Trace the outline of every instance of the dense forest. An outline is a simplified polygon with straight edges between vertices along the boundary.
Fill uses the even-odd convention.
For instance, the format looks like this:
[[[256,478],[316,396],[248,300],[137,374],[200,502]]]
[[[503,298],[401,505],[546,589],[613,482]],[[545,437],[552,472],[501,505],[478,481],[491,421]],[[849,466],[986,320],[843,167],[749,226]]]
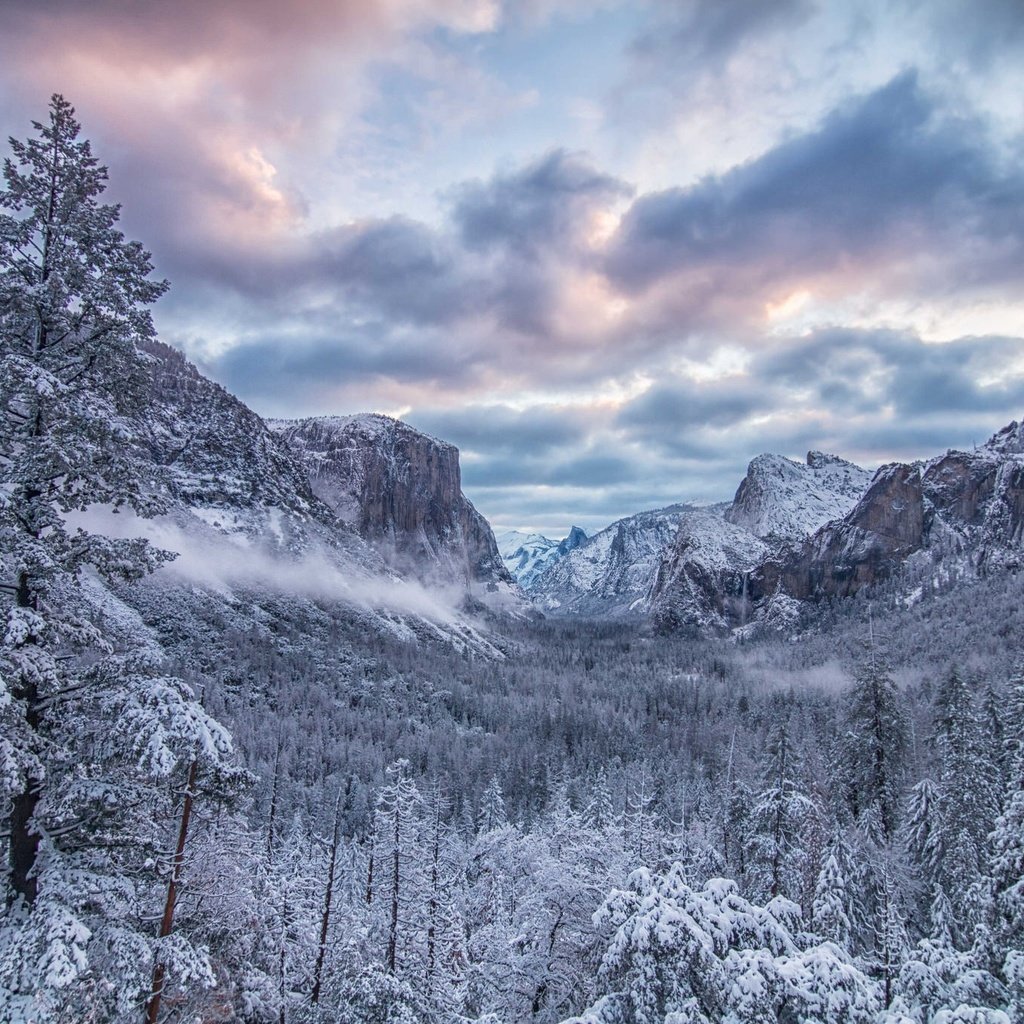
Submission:
[[[488,648],[373,632],[339,603],[258,590],[233,596],[248,616],[234,615],[222,595],[166,579],[160,568],[170,556],[140,539],[117,539],[72,524],[72,513],[99,506],[155,517],[165,509],[146,462],[124,437],[122,413],[144,393],[150,304],[166,286],[151,279],[150,256],[116,229],[118,210],[99,201],[107,177],[58,96],[31,141],[14,143],[0,199],[0,544],[5,625],[0,650],[0,778],[6,866],[0,928],[0,1019],[22,1022],[209,1021],[423,1024],[430,1022],[660,1024],[695,1022],[1004,1022],[1024,1019],[1024,678],[1024,615],[1016,576],[926,581],[913,603],[896,582],[810,609],[793,628],[730,640],[658,635],[636,623],[493,617]]]

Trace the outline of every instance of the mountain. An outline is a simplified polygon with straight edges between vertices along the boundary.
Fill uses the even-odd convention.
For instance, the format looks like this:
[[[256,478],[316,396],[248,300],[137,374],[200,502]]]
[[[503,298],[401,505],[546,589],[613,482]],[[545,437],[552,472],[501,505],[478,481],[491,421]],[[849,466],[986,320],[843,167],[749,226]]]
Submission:
[[[591,538],[563,561],[541,571],[528,588],[540,608],[560,614],[575,613],[594,615],[650,614],[662,629],[690,628],[719,630],[745,620],[753,610],[749,593],[749,576],[783,541],[799,539],[831,519],[840,517],[853,507],[870,480],[869,472],[835,456],[811,451],[804,464],[772,453],[759,456],[751,462],[732,503],[700,508],[681,504],[623,519]]]
[[[653,623],[662,630],[694,629],[719,632],[755,621],[790,621],[802,603],[853,596],[863,589],[901,576],[906,599],[935,587],[1004,570],[1018,572],[1024,565],[1024,428],[1014,421],[973,452],[950,451],[929,460],[883,465],[873,475],[834,456],[811,452],[805,465],[770,454],[754,459],[722,521],[691,516],[681,519],[679,532],[663,553],[647,603]],[[723,521],[734,530],[723,533]]]
[[[863,497],[846,516],[819,529],[811,537],[767,562],[758,573],[756,588],[763,596],[779,590],[799,600],[849,596],[868,586],[892,577],[909,563],[922,575],[960,576],[1021,569],[1024,538],[1024,426],[1014,421],[973,452],[953,451],[924,462],[890,464],[879,468]]]
[[[621,519],[581,543],[559,559],[533,581],[530,592],[535,604],[544,611],[560,615],[575,614],[591,616],[641,614],[646,610],[646,601],[664,550],[675,535],[683,516],[695,510],[690,506],[674,505],[661,509],[643,512]]]
[[[312,492],[335,512],[339,518],[379,552],[389,566],[399,572],[431,583],[454,584],[474,591],[515,593],[515,581],[502,561],[490,526],[462,492],[458,448],[384,415],[366,414],[354,416],[309,418],[295,421],[275,420],[269,424],[299,465],[304,465]]]
[[[829,521],[840,518],[852,509],[871,482],[871,472],[836,456],[812,451],[802,463],[775,454],[762,454],[753,459],[725,517],[730,523],[744,528],[758,537],[769,540],[795,540],[812,533]]]
[[[752,611],[749,589],[749,575],[760,565],[771,549],[748,529],[734,523],[728,518],[729,506],[714,506],[707,509],[693,509],[683,516],[676,534],[661,556],[647,601],[648,611],[659,628],[664,631],[687,630],[701,632],[720,632],[735,624],[745,624]]]
[[[555,541],[540,534],[515,531],[504,531],[495,537],[504,565],[526,591],[530,591],[541,575],[555,563],[587,540],[587,535],[581,528],[573,526],[567,536],[560,541]]]
[[[384,417],[354,417],[343,435],[358,454],[350,463],[354,477],[346,482],[339,474],[339,463],[320,463],[319,477],[306,459],[316,435],[315,420],[276,430],[226,390],[204,376],[175,349],[154,341],[144,347],[142,398],[123,411],[118,430],[149,468],[167,509],[159,518],[143,520],[126,513],[89,512],[102,532],[122,536],[144,535],[179,556],[166,567],[120,596],[158,627],[169,649],[180,638],[203,636],[213,631],[263,629],[286,614],[294,629],[321,628],[324,605],[332,607],[331,617],[365,633],[382,633],[408,640],[426,638],[494,653],[501,648],[490,640],[491,626],[478,618],[469,597],[484,598],[492,608],[516,607],[524,601],[500,560],[488,524],[460,494],[457,450]],[[423,558],[418,565],[402,558],[418,550]],[[320,436],[338,436],[330,423],[321,429]],[[341,500],[346,493],[358,499],[355,504]]]

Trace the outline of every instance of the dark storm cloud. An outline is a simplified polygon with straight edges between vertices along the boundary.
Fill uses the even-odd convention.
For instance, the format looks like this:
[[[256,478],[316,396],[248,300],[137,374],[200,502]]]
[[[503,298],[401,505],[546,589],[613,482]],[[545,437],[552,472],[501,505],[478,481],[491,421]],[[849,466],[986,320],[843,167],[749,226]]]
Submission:
[[[801,274],[844,273],[851,261],[905,259],[933,247],[951,265],[961,262],[953,248],[967,236],[998,249],[998,260],[986,261],[985,254],[972,251],[969,257],[1002,279],[1024,267],[1024,176],[1018,167],[1004,174],[984,147],[978,124],[941,116],[909,71],[873,93],[832,113],[817,130],[782,144],[752,162],[688,188],[672,189],[640,197],[625,216],[608,259],[608,273],[621,285],[636,292],[675,273],[700,273],[703,291],[714,291],[748,280],[756,288]]]
[[[377,322],[337,325],[331,333],[321,333],[324,327],[285,334],[272,331],[246,340],[222,354],[205,368],[230,389],[257,404],[270,398],[278,403],[306,401],[321,405],[332,389],[361,379],[383,377],[406,383],[443,379],[455,388],[472,374],[472,359],[442,343],[442,339],[426,332],[397,336],[388,332],[388,325]]]
[[[466,183],[456,190],[452,217],[462,242],[471,251],[487,251],[498,248],[529,257],[578,244],[588,210],[632,193],[632,189],[623,182],[599,171],[579,155],[556,149],[533,163],[512,173],[497,174],[488,181]]]
[[[354,304],[386,313],[393,319],[423,324],[447,324],[471,312],[478,303],[480,292],[479,283],[472,280],[445,239],[425,225],[402,217],[393,217],[342,229],[316,238],[309,258],[302,267],[299,280],[295,282],[300,288],[314,284],[321,288],[335,288]]]
[[[744,377],[703,382],[688,379],[660,382],[621,410],[617,420],[621,426],[635,428],[654,428],[660,431],[684,431],[705,427],[722,428],[740,421],[756,412],[771,408],[778,403],[779,395],[764,383]]]
[[[1024,11],[1019,0],[933,0],[927,7],[930,15],[929,26],[937,45],[947,54],[961,56],[977,67],[987,70],[993,61],[1003,57],[1017,60],[1024,49]]]
[[[824,408],[863,414],[890,409],[902,417],[936,414],[971,413],[988,414],[1024,407],[1024,341],[1018,338],[968,337],[941,344],[926,344],[910,332],[831,328],[788,342],[782,342],[756,358],[749,371],[758,379],[810,394]],[[1007,375],[1015,363],[1015,373]]]

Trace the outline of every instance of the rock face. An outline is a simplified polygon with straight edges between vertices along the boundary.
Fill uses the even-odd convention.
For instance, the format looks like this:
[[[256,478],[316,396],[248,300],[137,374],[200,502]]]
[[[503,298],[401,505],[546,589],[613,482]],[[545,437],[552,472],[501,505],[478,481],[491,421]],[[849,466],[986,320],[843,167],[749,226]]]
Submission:
[[[663,554],[652,587],[648,603],[653,623],[661,631],[722,632],[734,625],[744,625],[754,612],[749,583],[750,574],[769,553],[768,546],[747,529],[726,519],[729,506],[689,511],[681,520],[676,535]]]
[[[881,466],[861,500],[844,518],[826,525],[800,543],[764,563],[752,584],[756,598],[781,591],[799,600],[850,596],[862,588],[892,577],[910,558],[936,564],[943,562],[959,573],[1021,567],[1024,536],[1024,428],[1015,421],[974,452],[951,451],[927,462]]]
[[[506,531],[496,536],[497,545],[505,566],[527,593],[531,590],[541,575],[562,558],[587,540],[587,535],[581,528],[573,526],[567,536],[560,541],[555,541],[540,534],[529,534],[518,531]]]
[[[790,596],[800,600],[850,596],[862,587],[888,577],[912,554],[922,547],[925,523],[921,473],[919,467],[894,464],[880,469],[865,494],[850,513],[842,519],[824,526],[793,549],[767,561],[759,572],[753,588],[757,597],[769,594],[780,588]]]
[[[258,415],[216,383],[206,378],[176,350],[159,342],[149,342],[143,349],[147,379],[144,403],[128,418],[124,428],[151,467],[156,484],[169,500],[172,515],[183,529],[211,532],[241,544],[299,557],[313,547],[331,550],[354,571],[372,575],[387,571],[381,557],[314,495],[304,469]]]
[[[803,464],[778,455],[762,454],[752,461],[725,516],[729,522],[767,540],[796,540],[813,532],[831,520],[841,518],[853,508],[872,480],[870,472],[837,456],[811,451]]]
[[[392,568],[425,581],[496,590],[501,587],[514,588],[514,580],[502,562],[490,526],[462,493],[458,449],[390,417],[371,414],[345,417],[323,417],[292,421],[271,421],[271,425],[297,462],[305,466],[312,492],[382,555]]]
[[[547,613],[598,616],[642,615],[646,613],[651,589],[664,551],[675,535],[684,516],[693,510],[690,506],[675,505],[621,519],[572,549],[536,579],[531,589],[531,596],[538,607]]]

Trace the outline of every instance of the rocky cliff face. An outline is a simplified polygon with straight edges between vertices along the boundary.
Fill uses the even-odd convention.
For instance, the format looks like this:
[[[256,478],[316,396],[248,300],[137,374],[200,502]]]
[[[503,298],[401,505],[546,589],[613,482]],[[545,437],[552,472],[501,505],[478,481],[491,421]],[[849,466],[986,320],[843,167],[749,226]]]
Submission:
[[[728,536],[714,520],[684,519],[672,544],[665,549],[651,592],[650,608],[655,624],[664,629],[724,630],[772,615],[780,603],[792,611],[794,603],[846,597],[895,576],[911,561],[920,575],[935,571],[949,577],[1024,566],[1024,427],[1014,422],[974,452],[952,451],[924,463],[883,465],[871,478],[867,472],[834,456],[809,453],[806,466],[771,454],[757,457],[723,516],[735,532]],[[759,550],[749,542],[755,536],[764,540]]]
[[[949,563],[956,572],[985,572],[1000,568],[1019,568],[1022,560],[1022,534],[1024,530],[1024,429],[1016,421],[973,452],[951,451],[928,462],[882,466],[861,499],[846,516],[823,527],[807,539],[767,561],[758,572],[752,586],[757,598],[780,590],[799,600],[850,596],[862,588],[892,577],[910,559]]]
[[[514,581],[502,562],[490,526],[462,493],[458,448],[421,433],[402,422],[378,414],[271,422],[271,426],[297,461],[305,466],[312,492],[382,555],[395,570],[423,580],[491,590],[514,589]]]
[[[725,519],[728,507],[719,506],[706,509],[692,510],[682,518],[675,536],[662,555],[652,587],[648,603],[653,622],[660,631],[722,632],[736,625],[744,625],[754,612],[749,583],[750,575],[769,552],[770,548],[749,530]]]

